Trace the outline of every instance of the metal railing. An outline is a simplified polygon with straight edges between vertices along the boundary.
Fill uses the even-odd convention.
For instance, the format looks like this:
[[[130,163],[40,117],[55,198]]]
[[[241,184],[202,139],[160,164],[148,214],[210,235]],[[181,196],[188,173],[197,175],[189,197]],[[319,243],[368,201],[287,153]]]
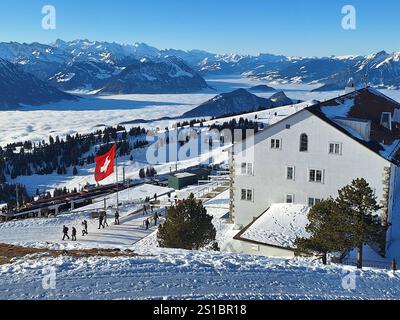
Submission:
[[[393,269],[393,261],[383,261],[367,260],[363,260],[362,264],[364,268],[365,267],[380,269],[391,270]],[[332,260],[332,263],[345,265],[352,266],[357,266],[357,259],[349,258],[345,258],[340,261],[338,260]]]

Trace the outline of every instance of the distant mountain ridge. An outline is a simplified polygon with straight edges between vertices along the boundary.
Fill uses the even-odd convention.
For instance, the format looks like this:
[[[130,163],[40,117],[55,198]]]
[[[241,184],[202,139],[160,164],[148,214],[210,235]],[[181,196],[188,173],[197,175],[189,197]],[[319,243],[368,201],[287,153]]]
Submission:
[[[223,93],[218,95],[206,102],[182,115],[182,118],[207,117],[212,117],[210,116],[218,117],[231,114],[256,111],[261,108],[265,108],[267,109],[284,105],[290,104],[293,102],[282,92],[273,96],[269,99],[259,97],[251,93],[244,89],[238,89],[228,93]]]
[[[206,81],[201,76],[188,66],[181,60],[175,57],[169,57],[157,61],[145,59],[144,58],[131,64],[125,68],[117,75],[110,80],[100,91],[100,93],[113,94],[121,94],[144,93],[152,94],[155,93],[187,93],[197,91],[208,88]]]
[[[183,60],[173,56],[160,56],[158,50],[145,44],[124,45],[115,43],[99,42],[91,42],[87,40],[79,40],[68,42],[57,40],[53,45],[45,45],[37,43],[28,44],[10,43],[0,43],[0,56],[19,67],[24,72],[29,73],[41,80],[61,90],[70,91],[80,90],[91,91],[99,91],[104,94],[133,93],[186,93],[199,91],[209,87],[201,75],[186,64]]]
[[[263,80],[267,82],[284,84],[303,83],[320,84],[322,90],[333,90],[342,89],[350,77],[354,78],[357,86],[366,81],[372,86],[382,88],[400,88],[400,52],[388,53],[384,51],[364,56],[294,57],[264,53],[257,55],[227,54],[218,54],[200,50],[157,49],[144,43],[122,44],[111,42],[82,40],[68,41],[58,40],[50,45],[35,43],[0,43],[0,57],[18,65],[26,72],[31,73],[43,81],[47,81],[61,89],[70,90],[86,88],[100,89],[106,82],[107,77],[113,77],[118,76],[122,69],[135,64],[143,58],[154,61],[160,61],[172,56],[178,58],[200,76],[213,75],[240,75],[251,78]],[[192,84],[188,83],[189,88],[180,87],[182,92],[188,91]],[[101,70],[95,71],[98,66]]]
[[[21,107],[21,105],[41,105],[64,100],[75,100],[78,99],[74,96],[61,91],[45,82],[38,79],[29,73],[23,71],[17,66],[4,59],[0,59],[0,110],[11,109]]]

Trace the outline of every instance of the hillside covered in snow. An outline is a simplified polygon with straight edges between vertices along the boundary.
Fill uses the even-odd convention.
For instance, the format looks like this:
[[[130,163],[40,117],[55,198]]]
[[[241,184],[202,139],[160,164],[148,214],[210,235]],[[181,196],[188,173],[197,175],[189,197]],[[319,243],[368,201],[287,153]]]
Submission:
[[[51,219],[31,219],[1,224],[0,234],[4,234],[3,242],[22,245],[28,250],[35,248],[41,251],[25,256],[19,256],[0,264],[0,299],[74,300],[79,299],[103,300],[108,299],[183,299],[187,300],[208,299],[214,300],[231,299],[311,300],[324,299],[400,299],[400,276],[390,271],[366,268],[357,272],[354,267],[334,265],[322,266],[319,262],[306,259],[280,259],[238,254],[230,247],[224,247],[224,243],[237,233],[227,221],[226,215],[229,201],[228,192],[224,192],[215,198],[205,202],[206,211],[213,216],[213,223],[217,231],[217,240],[224,252],[182,250],[158,248],[155,227],[145,230],[141,221],[151,215],[127,214],[135,208],[133,200],[157,192],[161,195],[165,190],[152,186],[140,186],[121,194],[121,199],[125,203],[120,226],[111,225],[105,229],[98,230],[96,225],[97,219],[89,219],[89,235],[85,237],[78,236],[78,242],[61,241],[60,231],[63,224],[70,226],[79,224],[85,213],[61,215]],[[49,290],[43,287],[43,273],[55,272],[55,287]],[[179,198],[187,196],[188,192],[198,193],[199,187],[193,186],[176,194]],[[115,249],[112,253],[87,254],[91,248]],[[53,249],[61,250],[65,254],[56,253]],[[165,201],[167,196],[162,196],[161,201]]]
[[[0,110],[17,108],[23,105],[41,105],[64,100],[73,101],[78,99],[75,96],[65,93],[45,82],[40,80],[31,74],[23,71],[20,67],[0,58]]]

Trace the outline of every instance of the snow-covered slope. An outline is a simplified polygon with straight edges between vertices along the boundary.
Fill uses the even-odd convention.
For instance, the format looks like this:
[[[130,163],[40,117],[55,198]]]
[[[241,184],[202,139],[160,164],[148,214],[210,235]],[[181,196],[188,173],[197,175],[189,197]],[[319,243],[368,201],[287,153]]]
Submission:
[[[78,258],[63,256],[57,258],[37,257],[17,259],[14,263],[0,266],[0,299],[60,299],[64,300],[81,299],[206,299],[302,299],[306,300],[323,299],[400,299],[400,276],[389,271],[365,270],[358,272],[349,267],[330,266],[324,267],[307,261],[274,259],[241,255],[173,250],[154,256],[125,257],[113,258],[102,257]],[[42,285],[43,271],[52,266],[56,273],[56,290],[44,290]],[[354,288],[350,284],[349,278],[355,279]]]
[[[111,79],[100,92],[110,94],[156,93],[184,93],[198,91],[207,88],[207,84],[203,78],[181,60],[175,57],[169,57],[159,60],[151,60],[144,58],[129,65],[118,75]]]
[[[65,100],[76,100],[76,97],[63,92],[38,79],[32,75],[23,71],[21,68],[5,60],[0,59],[0,110],[18,107],[23,104],[26,105],[38,105]]]
[[[94,90],[103,88],[111,78],[119,74],[123,69],[123,67],[119,67],[113,64],[102,62],[91,61],[87,62],[81,61],[77,61],[67,65],[65,68],[53,76],[49,79],[50,83],[64,90],[75,90],[79,89],[90,90]]]
[[[259,109],[277,107],[292,104],[293,102],[281,91],[273,95],[268,99],[259,97],[244,89],[238,89],[228,93],[222,93],[203,103],[199,106],[183,114],[183,118],[200,117],[209,117],[213,116],[218,117],[238,113],[251,112]]]
[[[368,55],[361,59],[355,60],[356,63],[350,66],[348,70],[340,70],[340,72],[333,74],[319,81],[326,84],[319,90],[334,90],[343,88],[350,77],[352,77],[358,86],[366,81],[370,84],[376,87],[399,88],[400,86],[400,52],[395,52],[391,54],[382,51],[375,54]]]

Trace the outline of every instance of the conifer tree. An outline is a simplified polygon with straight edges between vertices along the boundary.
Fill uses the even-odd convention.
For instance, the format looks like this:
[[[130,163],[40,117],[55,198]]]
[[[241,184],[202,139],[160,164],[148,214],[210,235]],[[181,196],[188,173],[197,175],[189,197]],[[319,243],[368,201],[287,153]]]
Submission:
[[[358,250],[357,261],[357,268],[362,268],[363,252],[363,244],[370,244],[374,245],[379,244],[384,239],[385,229],[380,218],[376,213],[381,208],[378,204],[373,191],[366,180],[362,178],[351,181],[352,183],[339,190],[339,195],[336,201],[338,208],[346,214],[350,220],[352,239],[354,242],[354,248],[356,245]]]
[[[327,264],[327,255],[332,252],[340,252],[344,253],[353,248],[353,243],[349,237],[351,227],[349,226],[349,222],[343,211],[339,210],[337,205],[333,199],[328,199],[315,204],[310,210],[307,216],[309,223],[306,228],[306,230],[310,236],[309,238],[297,238],[295,242],[296,247],[295,251],[296,255],[317,253],[322,260],[323,264]]]
[[[212,221],[213,217],[207,214],[207,211],[202,202],[195,199],[193,194],[191,194],[188,199],[184,200],[176,206],[169,208],[166,221],[164,224],[159,227],[158,234],[157,236],[160,247],[185,249],[190,250],[197,250],[210,244],[215,243],[216,231]]]
[[[144,168],[141,168],[139,171],[139,177],[142,179],[144,179],[146,176]]]

